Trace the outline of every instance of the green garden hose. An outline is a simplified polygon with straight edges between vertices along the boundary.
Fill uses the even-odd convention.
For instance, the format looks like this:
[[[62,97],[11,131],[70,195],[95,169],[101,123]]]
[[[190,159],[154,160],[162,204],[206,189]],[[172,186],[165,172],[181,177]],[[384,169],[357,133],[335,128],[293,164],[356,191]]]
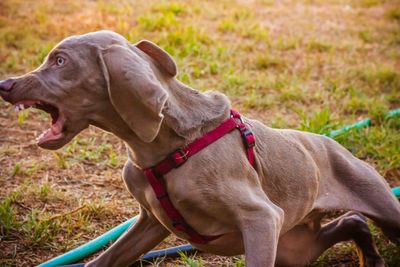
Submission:
[[[362,120],[350,125],[344,127],[337,130],[333,130],[326,134],[323,134],[331,138],[333,138],[342,134],[348,132],[353,129],[357,129],[370,126],[371,124],[371,119],[369,118],[365,118],[367,119]],[[389,117],[387,118],[394,117],[400,114],[400,109],[396,109],[394,110],[390,111],[384,115],[386,116],[384,117]]]
[[[121,224],[102,235],[91,241],[81,246],[48,261],[37,266],[40,267],[48,267],[59,266],[69,264],[77,261],[99,250],[110,243],[110,241],[114,242],[117,238],[125,232],[129,227],[129,226],[137,220],[138,216],[136,216],[131,219]]]

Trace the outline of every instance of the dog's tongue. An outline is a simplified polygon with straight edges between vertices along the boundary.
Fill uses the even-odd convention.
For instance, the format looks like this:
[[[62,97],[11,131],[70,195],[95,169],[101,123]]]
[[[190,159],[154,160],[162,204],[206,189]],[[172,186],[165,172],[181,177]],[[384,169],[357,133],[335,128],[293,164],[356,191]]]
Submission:
[[[61,137],[62,133],[62,126],[63,124],[61,119],[60,118],[57,122],[52,125],[50,129],[43,133],[37,138],[38,144],[39,145],[40,145],[48,141],[55,140]]]

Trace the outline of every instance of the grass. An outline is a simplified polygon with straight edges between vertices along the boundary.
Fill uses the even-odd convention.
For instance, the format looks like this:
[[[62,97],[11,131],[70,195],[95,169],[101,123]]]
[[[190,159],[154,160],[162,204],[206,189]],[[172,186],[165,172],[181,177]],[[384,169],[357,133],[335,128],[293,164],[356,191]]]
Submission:
[[[390,118],[383,121],[382,124],[366,129],[361,130],[357,132],[346,135],[346,138],[340,137],[339,141],[355,155],[360,158],[366,159],[370,157],[374,159],[375,163],[379,168],[382,175],[395,178],[398,177],[398,172],[400,165],[400,141],[398,133],[400,128],[399,118]]]
[[[331,119],[331,114],[329,108],[322,109],[324,110],[314,112],[311,118],[309,118],[305,113],[301,114],[301,118],[302,122],[300,122],[299,130],[311,132],[319,134],[325,134],[332,130],[336,129],[339,125],[336,121],[336,124],[332,118]]]
[[[213,89],[227,94],[235,107],[245,114],[259,119],[270,126],[322,133],[370,116],[376,123],[370,128],[353,131],[336,139],[358,157],[371,163],[392,186],[400,186],[400,147],[398,119],[385,119],[380,115],[390,109],[400,107],[400,50],[399,9],[395,1],[365,0],[297,0],[282,1],[258,0],[249,2],[235,1],[162,1],[154,0],[143,2],[128,0],[107,1],[49,0],[37,1],[7,0],[0,2],[0,79],[25,73],[36,68],[55,44],[67,36],[103,29],[110,29],[120,33],[133,43],[148,38],[170,53],[178,64],[178,79],[201,91]],[[81,244],[133,216],[138,212],[137,204],[126,190],[120,178],[120,173],[126,158],[124,143],[112,136],[90,127],[59,151],[52,152],[38,149],[34,141],[51,119],[43,112],[31,110],[15,113],[10,105],[0,102],[0,213],[1,222],[0,265],[5,266],[35,265],[64,251]],[[243,266],[244,259],[227,258],[208,255],[198,255],[175,260],[165,259],[154,265],[163,266],[170,264],[196,266]],[[353,266],[356,261],[354,248],[346,243],[325,252],[315,266],[331,266],[337,264]],[[373,228],[378,246],[389,267],[399,263],[400,252]],[[177,245],[181,242],[171,236],[157,248]]]

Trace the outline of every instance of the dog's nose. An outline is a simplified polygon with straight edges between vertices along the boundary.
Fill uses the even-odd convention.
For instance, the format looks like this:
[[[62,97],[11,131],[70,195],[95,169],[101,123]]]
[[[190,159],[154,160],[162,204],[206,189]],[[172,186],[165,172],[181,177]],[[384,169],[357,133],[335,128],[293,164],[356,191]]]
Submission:
[[[0,90],[6,91],[10,91],[14,85],[15,84],[15,80],[13,79],[6,79],[8,80],[4,80],[0,81]]]

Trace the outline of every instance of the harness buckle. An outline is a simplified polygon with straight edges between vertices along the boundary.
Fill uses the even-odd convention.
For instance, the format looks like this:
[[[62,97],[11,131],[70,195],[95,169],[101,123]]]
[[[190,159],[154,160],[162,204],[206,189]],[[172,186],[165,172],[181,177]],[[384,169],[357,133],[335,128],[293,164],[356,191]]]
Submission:
[[[181,149],[179,149],[169,155],[168,158],[168,159],[170,163],[173,167],[173,168],[177,168],[181,166],[182,164],[186,162],[188,158],[187,157],[187,152]]]
[[[242,138],[247,149],[253,148],[255,145],[255,139],[253,134],[251,130],[248,130],[245,124],[241,118],[239,119],[243,122],[242,123],[237,125],[237,127],[239,130],[242,136]]]
[[[246,130],[248,131],[242,132],[243,139],[246,147],[247,149],[251,148],[255,146],[255,139],[253,134],[250,130]]]

